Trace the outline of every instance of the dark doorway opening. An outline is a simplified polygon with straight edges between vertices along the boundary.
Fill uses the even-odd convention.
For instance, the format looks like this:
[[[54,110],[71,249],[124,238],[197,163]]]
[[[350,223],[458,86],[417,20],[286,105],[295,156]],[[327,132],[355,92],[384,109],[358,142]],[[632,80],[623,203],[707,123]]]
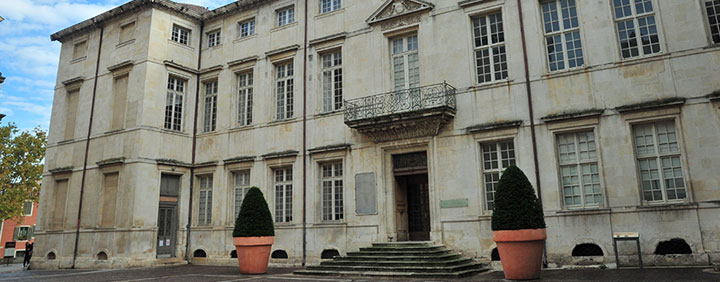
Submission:
[[[396,182],[396,189],[395,193],[396,201],[396,219],[397,241],[430,241],[430,225],[429,192],[427,162],[427,152],[418,152],[396,155],[393,156],[393,170]]]

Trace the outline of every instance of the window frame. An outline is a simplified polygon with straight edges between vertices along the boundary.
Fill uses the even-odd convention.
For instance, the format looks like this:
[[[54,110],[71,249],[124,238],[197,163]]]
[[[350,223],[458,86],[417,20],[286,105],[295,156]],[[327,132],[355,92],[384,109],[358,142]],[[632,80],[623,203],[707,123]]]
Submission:
[[[254,77],[254,70],[251,69],[236,73],[237,85],[236,97],[235,101],[237,109],[235,117],[235,123],[239,126],[249,126],[253,124],[253,118],[254,94],[255,94],[254,87],[255,78]],[[246,98],[242,101],[245,103],[241,107],[241,98]],[[246,83],[243,85],[243,81]],[[240,78],[245,77],[244,79]]]
[[[319,2],[318,0],[319,8],[319,14],[321,15],[333,12],[342,9],[342,0],[321,0]],[[328,3],[329,1],[328,10],[324,10],[326,2],[327,1]]]
[[[676,115],[654,118],[634,121],[629,124],[630,135],[637,181],[639,199],[643,205],[658,205],[678,203],[686,203],[692,201],[691,181],[689,180],[688,165],[684,148],[680,118],[677,114]],[[672,157],[678,155],[680,163],[685,193],[685,198],[668,200],[667,193],[667,189],[663,172],[663,167],[661,161],[663,157]],[[642,173],[640,162],[641,159],[652,159],[656,161],[662,200],[646,200],[644,195]],[[658,149],[658,139],[656,125],[665,122],[670,122],[674,125],[678,152],[661,154]],[[639,155],[637,148],[637,142],[635,134],[635,126],[652,125],[653,135],[653,147],[656,152],[652,155]]]
[[[18,228],[17,238],[12,238],[17,240],[14,241],[27,241],[31,239],[33,237],[30,237],[30,230],[31,230],[33,226],[22,224],[24,225],[19,225],[15,227]],[[24,229],[22,228],[26,228],[27,230],[25,233],[25,238],[23,239],[20,238],[20,230]]]
[[[329,161],[325,161],[318,163],[319,173],[318,177],[319,181],[321,209],[321,217],[323,222],[341,222],[345,220],[344,214],[345,212],[345,192],[344,169],[345,171],[344,162],[341,158],[340,160]],[[325,199],[326,193],[325,183],[330,182],[330,201],[329,214],[325,213],[327,208]],[[325,172],[325,166],[330,166],[330,175],[326,177]],[[340,197],[338,206],[338,189]],[[339,187],[337,185],[337,181],[341,181]],[[340,171],[338,176],[336,171]]]
[[[509,80],[510,75],[507,45],[505,34],[506,29],[505,24],[506,18],[504,9],[500,8],[493,8],[476,13],[470,14],[468,18],[469,19],[471,52],[472,64],[474,76],[473,79],[473,83],[477,85],[490,84]],[[477,53],[483,50],[489,50],[488,54],[490,70],[490,80],[480,81],[480,73],[478,70],[478,64]],[[477,18],[486,18],[486,30],[488,38],[488,44],[477,47],[475,40],[476,36],[475,29],[475,25],[474,20]],[[499,14],[502,20],[503,36],[502,42],[496,43],[492,43],[492,31],[488,16]],[[504,52],[505,76],[499,79],[495,77],[496,70],[495,69],[495,57],[491,50],[494,48],[499,48],[504,47]],[[503,69],[500,73],[502,77]]]
[[[294,81],[295,69],[294,59],[282,61],[273,63],[274,71],[274,84],[274,92],[275,120],[278,121],[288,120],[294,118],[295,114],[294,107],[294,99],[295,85]],[[282,88],[282,92],[278,90]]]
[[[130,21],[118,24],[119,29],[118,36],[118,44],[120,44],[132,41],[135,39],[135,31],[137,28],[137,21],[135,20],[131,20],[133,21]],[[133,25],[132,30],[133,31],[128,32],[130,38],[125,38],[124,40],[123,35],[126,33],[123,33],[129,25]]]
[[[214,132],[217,128],[217,112],[218,108],[217,106],[219,86],[218,79],[209,80],[202,83],[204,87],[203,101],[203,133]]]
[[[208,226],[212,225],[213,196],[214,177],[212,173],[207,174],[197,175],[197,185],[198,189],[197,196],[198,201],[197,208],[197,226]],[[209,187],[203,185],[203,179],[209,179]],[[203,191],[204,193],[205,196],[203,198]],[[206,205],[203,208],[203,203]]]
[[[206,33],[206,39],[207,37],[206,45],[207,43],[207,48],[211,48],[216,47],[222,45],[221,42],[222,37],[221,36],[221,28],[217,28]]]
[[[626,16],[621,18],[617,18],[613,1],[609,1],[610,14],[612,19],[613,28],[615,32],[615,37],[618,49],[619,60],[629,60],[650,57],[660,55],[665,53],[667,48],[665,44],[661,22],[659,7],[656,0],[639,0],[642,1],[650,1],[653,8],[653,11],[649,13],[647,12],[641,14],[637,14],[636,9],[635,0],[627,0],[630,1],[631,16]],[[657,28],[658,44],[660,51],[648,54],[644,54],[639,24],[638,23],[638,18],[647,18],[651,16],[654,17],[656,30]],[[633,31],[637,34],[635,39],[638,45],[635,46],[638,48],[638,55],[632,57],[632,53],[630,50],[630,57],[623,57],[622,43],[620,37],[618,26],[618,22],[629,20],[632,21],[634,27]]]
[[[244,38],[252,36],[256,34],[256,17],[252,17],[247,19],[239,21],[238,24],[238,38]],[[244,30],[243,25],[245,24],[249,25],[248,26],[248,33],[244,35]]]
[[[170,40],[179,44],[190,46],[191,42],[191,29],[182,26],[178,24],[173,24],[171,28],[171,36]],[[183,30],[186,34],[185,35],[184,43],[183,40]]]
[[[579,0],[574,0],[577,22],[578,22],[577,27],[566,28],[562,14],[561,0],[542,0],[539,4],[539,13],[540,27],[542,31],[545,57],[547,70],[550,73],[554,73],[579,69],[583,68],[587,66],[587,55],[585,51],[585,39],[583,31],[581,27],[582,24]],[[560,69],[552,70],[550,64],[550,54],[548,50],[548,46],[547,39],[554,36],[561,36],[560,44],[563,49],[562,51],[564,68]],[[581,55],[582,64],[577,65],[574,67],[569,67],[568,51],[566,35],[577,32],[581,47],[579,48]],[[543,4],[554,2],[556,6],[556,12],[558,16],[558,20],[559,30],[550,32],[548,33],[545,29],[545,15],[543,9]]]
[[[328,113],[342,110],[343,106],[343,79],[344,71],[342,63],[342,52],[341,48],[326,51],[318,54],[320,58],[320,88],[322,92],[321,102],[322,106],[322,113]],[[326,73],[330,73],[330,89],[326,89]],[[325,61],[329,56],[329,65],[326,66]],[[339,96],[339,101],[337,100]]]
[[[183,132],[183,128],[184,122],[183,118],[185,102],[185,92],[187,88],[189,80],[183,78],[175,75],[168,75],[168,84],[166,90],[166,99],[164,121],[163,129],[179,132]],[[168,123],[168,102],[169,96],[172,96],[173,103],[170,112],[170,123]],[[180,105],[178,110],[177,104],[178,102],[178,97],[180,97],[179,101]],[[183,82],[180,88],[179,86],[178,82]],[[171,80],[175,81],[171,87]],[[181,88],[181,90],[177,89]]]
[[[281,27],[286,26],[292,24],[296,22],[295,13],[295,6],[294,4],[292,5],[286,6],[279,8],[275,10],[275,26],[277,27]],[[285,20],[283,22],[283,13],[287,13],[284,17]]]
[[[388,38],[390,71],[392,91],[399,91],[421,87],[422,83],[421,70],[422,70],[421,61],[421,57],[419,51],[419,35],[416,29],[410,33],[406,33]],[[414,55],[418,58],[415,62],[417,65],[417,85],[413,85],[411,82],[410,68],[410,56]],[[402,88],[398,88],[397,79],[396,75],[397,75],[395,60],[397,58],[402,58],[402,72],[403,84]],[[415,38],[415,49],[410,50],[409,45],[409,38]],[[397,40],[401,41],[400,45],[402,48],[400,52],[396,52],[394,47]]]
[[[27,217],[28,216],[32,216],[34,209],[34,202],[26,200],[24,203],[23,210],[23,216]],[[28,213],[25,212],[26,208],[25,207],[29,202],[30,204],[30,212]]]
[[[712,30],[712,26],[709,21],[710,20],[710,16],[708,13],[707,3],[714,0],[701,0],[701,8],[703,11],[704,20],[707,31],[709,41],[710,45],[720,45],[720,6],[715,8],[716,14],[716,23],[718,30],[718,41],[714,41]]]
[[[479,169],[481,186],[482,212],[485,213],[492,213],[492,209],[489,207],[487,187],[486,174],[498,173],[498,178],[498,182],[502,175],[503,170],[508,166],[502,168],[502,149],[501,144],[512,144],[512,150],[514,157],[513,159],[508,158],[508,165],[517,165],[518,161],[518,150],[515,136],[503,136],[496,138],[476,141],[478,150]],[[496,152],[496,160],[498,163],[498,168],[494,169],[485,169],[485,158],[483,145],[494,145]],[[493,204],[495,200],[494,194],[495,195],[497,188],[497,182],[493,186],[494,191],[492,191],[493,197]]]
[[[597,129],[595,125],[574,128],[569,130],[553,131],[553,135],[554,156],[556,160],[557,169],[558,197],[560,197],[561,206],[566,210],[596,209],[605,207],[607,202],[602,157]],[[601,202],[594,204],[587,204],[585,200],[585,194],[582,179],[582,175],[581,166],[587,164],[592,164],[596,164],[598,171],[598,176]],[[582,205],[567,205],[565,201],[565,196],[563,182],[562,167],[573,166],[578,167],[577,175],[579,179],[580,194]],[[593,140],[595,144],[595,156],[594,160],[579,160],[579,149],[577,135],[583,133],[589,132],[593,134]],[[572,162],[563,163],[560,157],[559,143],[559,137],[564,135],[572,135],[574,138],[574,142],[576,157]]]
[[[241,200],[239,206],[237,202],[238,190],[240,190],[242,194],[243,201],[249,189],[253,187],[251,183],[252,176],[251,172],[251,168],[244,168],[232,171],[231,172],[231,182],[232,186],[231,193],[233,201],[233,213],[231,217],[230,217],[233,223],[235,222],[239,213],[242,202]],[[240,175],[246,175],[247,182],[242,183],[238,184],[238,179],[236,178]]]
[[[293,166],[289,166],[284,166],[271,168],[271,178],[273,198],[273,221],[277,224],[293,224],[293,206],[294,184],[294,171]],[[283,171],[283,176],[281,180],[278,180],[277,171]],[[279,187],[281,191],[277,191]],[[288,197],[288,190],[290,194]],[[288,175],[290,176],[288,180]]]

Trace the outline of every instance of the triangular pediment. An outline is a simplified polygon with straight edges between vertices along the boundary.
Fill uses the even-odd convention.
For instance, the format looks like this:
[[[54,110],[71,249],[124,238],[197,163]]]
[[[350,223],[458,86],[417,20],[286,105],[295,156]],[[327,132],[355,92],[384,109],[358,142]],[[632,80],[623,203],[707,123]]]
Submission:
[[[388,0],[381,6],[365,21],[369,24],[380,22],[391,19],[397,18],[423,10],[431,10],[434,6],[434,4],[425,1],[415,0]]]

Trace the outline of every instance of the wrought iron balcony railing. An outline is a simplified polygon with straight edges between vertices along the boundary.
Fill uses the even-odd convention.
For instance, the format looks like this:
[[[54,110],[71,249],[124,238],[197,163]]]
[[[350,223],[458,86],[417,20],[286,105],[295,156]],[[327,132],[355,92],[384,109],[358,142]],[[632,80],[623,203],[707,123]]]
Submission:
[[[376,95],[358,98],[344,101],[344,118],[346,123],[356,121],[401,113],[417,111],[429,109],[446,107],[454,111],[456,108],[456,88],[444,82],[436,84],[413,88],[393,91]]]

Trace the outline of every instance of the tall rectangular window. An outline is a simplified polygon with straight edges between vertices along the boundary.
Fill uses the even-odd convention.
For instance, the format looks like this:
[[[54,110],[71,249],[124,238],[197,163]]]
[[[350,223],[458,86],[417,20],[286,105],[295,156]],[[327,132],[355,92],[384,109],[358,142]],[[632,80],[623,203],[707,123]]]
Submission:
[[[23,211],[23,215],[26,216],[31,216],[33,211],[33,202],[31,201],[26,201],[24,202]]]
[[[218,81],[216,80],[214,81],[205,83],[204,114],[204,122],[203,131],[208,132],[215,131],[216,127],[217,113],[217,105]]]
[[[341,0],[321,0],[321,13],[325,13],[337,10],[341,8]]]
[[[568,68],[574,68],[584,65],[584,62],[577,14],[575,0],[553,0],[551,1],[542,3],[542,14],[544,26],[546,48],[548,57],[548,62],[550,71],[562,70]]]
[[[670,120],[634,125],[633,127],[634,137],[642,190],[643,200],[650,202],[662,202],[685,199],[687,195],[682,168],[681,159],[681,154],[674,120]]]
[[[253,72],[249,72],[238,75],[238,121],[239,125],[248,125],[252,124],[252,120],[253,96]]]
[[[218,30],[212,31],[207,33],[207,44],[208,48],[211,47],[213,47],[219,45],[221,41],[221,31],[219,28]]]
[[[629,58],[657,53],[661,51],[658,32],[655,17],[655,13],[652,0],[613,0],[613,4],[615,20],[618,36],[620,42],[621,54],[623,58]]]
[[[129,41],[134,38],[135,24],[134,20],[133,22],[122,25],[120,28],[119,43],[123,43]]]
[[[289,6],[291,7],[284,8],[276,11],[277,19],[277,26],[283,26],[294,22],[294,6]]]
[[[240,37],[246,37],[255,34],[255,18],[239,23],[240,27]]]
[[[168,80],[168,89],[166,99],[165,117],[164,128],[169,130],[182,131],[182,120],[183,102],[185,85],[186,81],[171,76]]]
[[[244,197],[247,193],[250,188],[250,170],[245,170],[243,171],[236,172],[232,175],[234,175],[234,213],[233,218],[237,219]]]
[[[212,196],[213,178],[211,174],[207,176],[202,176],[198,177],[199,186],[198,213],[198,225],[210,225],[212,220]]]
[[[293,196],[292,189],[293,191],[292,176],[292,168],[285,168],[281,169],[277,169],[273,170],[274,178],[275,204],[275,222],[292,222],[292,200]]]
[[[327,221],[338,220],[343,220],[343,167],[342,162],[333,163],[323,164],[321,166],[322,202],[323,220]]]
[[[75,127],[77,116],[77,110],[79,95],[79,90],[75,90],[67,92],[66,105],[65,122],[64,139],[67,140],[73,139],[75,134]]]
[[[292,61],[276,65],[276,119],[279,120],[291,118],[293,116],[294,92],[294,81],[293,77],[294,71],[294,66]]]
[[[190,34],[190,30],[179,26],[177,25],[173,25],[171,36],[171,40],[179,43],[185,45],[189,45],[188,43]]]
[[[128,79],[128,75],[124,75],[114,79],[113,90],[112,118],[111,123],[111,130],[117,130],[122,129],[124,124],[125,118],[125,111],[127,99]]]
[[[599,206],[602,202],[602,197],[601,184],[600,180],[595,138],[593,131],[586,131],[575,133],[557,135],[558,157],[560,166],[562,189],[565,206],[570,208],[575,207]]]
[[[503,21],[501,12],[497,12],[492,14],[474,17],[472,19],[474,42],[475,62],[477,79],[478,83],[482,83],[487,82],[505,79],[508,77],[506,52],[504,38]]]
[[[322,74],[323,96],[323,111],[328,112],[342,109],[343,100],[342,69],[342,55],[341,51],[331,53],[322,55]]]
[[[708,20],[712,41],[715,45],[720,43],[720,0],[705,0],[705,6],[707,14]]]
[[[512,140],[499,142],[480,144],[481,148],[485,194],[485,206],[487,210],[493,210],[495,198],[495,194],[499,180],[504,169],[511,165],[515,165],[516,158],[515,153],[514,144]]]
[[[394,90],[399,90],[420,87],[419,61],[418,48],[419,50],[417,34],[405,37],[402,37],[391,39],[392,67]]]

